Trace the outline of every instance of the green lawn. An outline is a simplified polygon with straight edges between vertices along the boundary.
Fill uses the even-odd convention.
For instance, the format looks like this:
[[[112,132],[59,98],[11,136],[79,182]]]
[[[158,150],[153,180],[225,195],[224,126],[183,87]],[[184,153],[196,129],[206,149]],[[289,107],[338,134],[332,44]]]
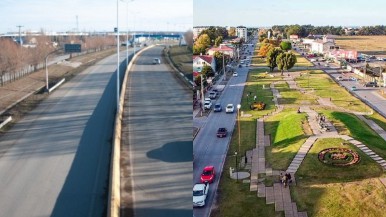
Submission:
[[[265,133],[271,135],[271,146],[266,148],[266,158],[267,162],[271,165],[273,169],[282,170],[287,169],[292,160],[298,151],[301,145],[304,143],[308,136],[305,135],[302,127],[302,123],[306,121],[306,114],[302,113],[298,114],[296,108],[291,110],[285,110],[278,114],[270,117],[266,119],[265,124]]]
[[[279,91],[282,98],[278,99],[279,104],[284,105],[290,106],[299,105],[314,105],[318,104],[316,95],[310,94],[304,94],[302,93],[298,90],[290,89],[287,83],[283,82],[284,83],[275,84],[275,86],[278,90]]]
[[[296,62],[295,67],[301,67],[312,66],[314,65],[305,58],[306,57],[301,56],[298,52],[294,51],[291,51],[295,53],[297,60],[297,64]]]
[[[355,139],[362,142],[369,148],[386,160],[386,141],[384,140],[366,124],[354,115],[342,112],[337,112],[324,110],[323,113],[327,116],[329,120],[332,120],[338,127],[337,129],[343,134],[349,135]]]
[[[309,88],[315,90],[314,94],[323,98],[331,98],[332,102],[336,105],[340,107],[349,109],[349,110],[362,112],[366,111],[366,106],[361,101],[354,97],[348,92],[343,88],[341,87],[327,75],[320,70],[313,70],[309,75],[304,75],[295,79],[299,86],[307,89]]]
[[[185,74],[185,76],[191,80],[193,80],[193,71],[192,69],[193,65],[192,55],[192,51],[188,50],[186,46],[172,46],[170,50],[170,57],[175,66],[176,67]]]
[[[338,139],[329,138],[327,139],[318,139],[312,147],[301,165],[296,175],[297,185],[291,187],[291,193],[297,203],[299,210],[307,210],[309,216],[317,217],[332,216],[340,217],[341,216],[384,216],[384,211],[386,207],[386,190],[378,180],[372,178],[381,176],[383,172],[382,168],[374,161],[369,157],[363,153],[353,145],[342,145],[343,139]],[[330,147],[349,148],[358,152],[361,158],[360,163],[346,167],[336,167],[324,164],[318,160],[318,153],[322,150]]]
[[[253,56],[252,59],[251,65],[254,66],[267,66],[265,59],[266,58],[262,58],[255,56]]]

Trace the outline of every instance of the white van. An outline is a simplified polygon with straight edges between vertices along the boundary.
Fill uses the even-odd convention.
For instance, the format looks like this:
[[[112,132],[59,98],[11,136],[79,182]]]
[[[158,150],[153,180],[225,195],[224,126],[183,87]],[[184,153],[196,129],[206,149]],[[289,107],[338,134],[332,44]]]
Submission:
[[[159,58],[154,58],[153,60],[153,64],[161,64],[161,62]]]

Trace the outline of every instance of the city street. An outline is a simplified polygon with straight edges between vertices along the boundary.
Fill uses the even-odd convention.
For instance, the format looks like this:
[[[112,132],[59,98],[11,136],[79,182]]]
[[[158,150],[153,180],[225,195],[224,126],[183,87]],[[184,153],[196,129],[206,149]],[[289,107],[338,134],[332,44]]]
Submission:
[[[231,77],[227,85],[217,100],[212,100],[214,105],[215,102],[220,102],[223,108],[222,112],[211,112],[208,117],[195,117],[194,123],[201,123],[200,127],[202,127],[193,142],[194,160],[193,168],[194,172],[193,181],[193,185],[200,182],[200,176],[202,171],[205,166],[212,165],[215,167],[216,173],[216,177],[214,181],[210,186],[209,190],[209,194],[206,200],[206,206],[199,208],[193,208],[194,216],[199,217],[206,217],[210,215],[211,210],[219,182],[221,173],[222,173],[223,169],[227,170],[230,168],[223,168],[228,149],[229,142],[233,132],[235,124],[237,112],[237,106],[240,102],[249,68],[244,66],[241,68],[236,68],[238,75],[237,77]],[[219,127],[225,127],[228,131],[228,136],[224,138],[218,138],[216,134]],[[236,107],[234,113],[225,113],[225,106],[228,104],[232,104]],[[253,52],[253,47],[249,46],[249,50]],[[228,175],[230,173],[223,173]],[[247,108],[241,108],[242,110]]]

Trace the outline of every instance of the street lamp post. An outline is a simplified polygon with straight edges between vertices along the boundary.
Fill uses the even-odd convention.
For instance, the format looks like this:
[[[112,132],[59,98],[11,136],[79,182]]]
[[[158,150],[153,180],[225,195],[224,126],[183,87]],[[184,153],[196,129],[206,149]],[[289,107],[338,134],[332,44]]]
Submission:
[[[126,20],[127,24],[126,39],[126,66],[128,66],[128,56],[129,58],[128,49],[128,43],[129,39],[128,41],[129,31],[129,15],[128,11],[129,7],[129,2],[133,2],[135,0],[128,0],[127,2],[126,0],[127,6],[126,10],[127,22]],[[122,1],[124,0],[120,0]]]
[[[235,167],[236,173],[236,180],[238,183],[238,168],[237,155],[237,150],[235,153],[236,163]]]
[[[238,121],[238,152],[240,152],[240,142],[241,138],[240,133],[240,111],[241,105],[239,104],[237,105],[238,113],[237,112],[238,119],[237,117]]]
[[[120,82],[119,73],[119,64],[120,60],[119,51],[119,43],[120,45],[119,36],[119,0],[117,0],[117,28],[116,26],[117,32],[117,77],[116,81],[117,89],[117,103],[116,101],[117,109],[117,113],[118,113],[120,108],[119,107],[119,91],[120,87],[119,86]]]

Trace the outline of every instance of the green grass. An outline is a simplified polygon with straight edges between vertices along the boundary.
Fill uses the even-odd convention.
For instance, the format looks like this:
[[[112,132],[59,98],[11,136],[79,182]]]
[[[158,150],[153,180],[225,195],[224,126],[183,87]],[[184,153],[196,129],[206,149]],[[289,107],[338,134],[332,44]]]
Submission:
[[[333,217],[348,216],[384,216],[384,211],[380,211],[386,209],[386,190],[378,180],[373,178],[381,176],[383,172],[379,165],[369,157],[363,153],[353,145],[341,145],[343,139],[329,138],[327,139],[318,139],[307,155],[296,174],[297,185],[291,187],[291,192],[293,197],[297,203],[299,210],[307,210],[308,216],[319,217],[329,216]],[[331,147],[341,147],[353,149],[358,152],[361,158],[360,162],[354,165],[347,167],[335,167],[321,163],[318,159],[318,153],[322,150]]]
[[[297,64],[296,62],[295,67],[302,67],[313,66],[313,64],[304,57],[299,54],[299,53],[295,51],[291,51],[295,53],[297,60]]]
[[[271,146],[266,148],[266,159],[269,164],[271,164],[272,168],[275,169],[283,170],[287,169],[296,154],[301,146],[305,141],[307,137],[303,132],[302,123],[306,121],[306,114],[302,113],[298,114],[296,110],[292,109],[293,110],[285,110],[278,114],[270,117],[266,119],[265,124],[265,133],[271,135]]]
[[[252,59],[251,65],[254,66],[267,66],[265,59],[266,58],[262,58],[255,56],[253,56]]]
[[[326,115],[328,119],[333,121],[338,127],[337,129],[344,134],[348,134],[355,139],[362,142],[369,148],[386,160],[386,141],[384,140],[365,123],[354,115],[342,112],[329,111],[325,110],[321,111]]]
[[[331,98],[332,102],[337,106],[348,109],[352,111],[366,112],[366,106],[361,101],[354,97],[348,92],[343,88],[341,87],[326,74],[319,70],[314,70],[316,71],[311,71],[310,76],[306,75],[301,76],[296,78],[295,80],[300,87],[307,89],[309,88],[315,90],[314,94],[323,98]]]
[[[297,105],[302,105],[306,104],[309,105],[313,105],[318,104],[316,95],[310,94],[304,94],[302,93],[298,90],[290,89],[287,83],[283,82],[284,83],[275,84],[276,89],[281,93],[279,94],[283,97],[278,99],[279,104],[284,105],[292,106]]]
[[[374,114],[367,116],[365,117],[367,118],[371,120],[372,120],[384,130],[386,131],[386,118],[385,118],[379,114],[375,112],[374,113]]]
[[[172,46],[170,50],[170,57],[175,66],[181,71],[185,74],[185,76],[191,80],[193,79],[193,75],[192,64],[193,64],[192,57],[192,52],[186,48],[188,47],[186,46]]]

